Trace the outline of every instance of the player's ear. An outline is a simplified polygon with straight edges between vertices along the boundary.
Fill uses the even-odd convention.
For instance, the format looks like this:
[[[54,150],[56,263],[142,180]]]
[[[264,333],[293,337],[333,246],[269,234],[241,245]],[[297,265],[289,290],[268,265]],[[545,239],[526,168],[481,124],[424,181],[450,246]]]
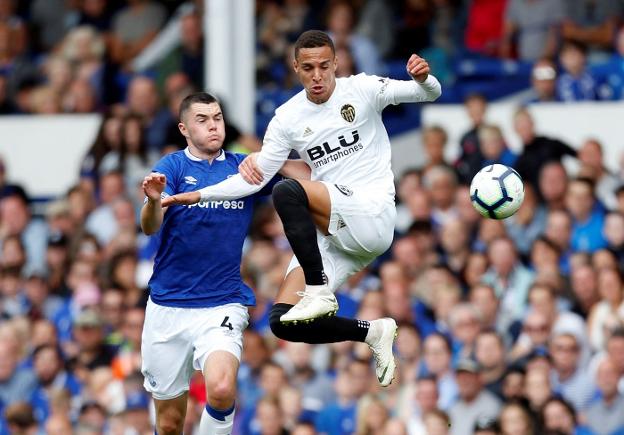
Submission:
[[[181,133],[184,137],[189,137],[188,131],[184,123],[183,122],[179,122],[178,125],[178,127]]]
[[[294,73],[298,73],[298,69],[299,67],[297,59],[295,59],[297,58],[293,59],[293,70],[296,72]]]

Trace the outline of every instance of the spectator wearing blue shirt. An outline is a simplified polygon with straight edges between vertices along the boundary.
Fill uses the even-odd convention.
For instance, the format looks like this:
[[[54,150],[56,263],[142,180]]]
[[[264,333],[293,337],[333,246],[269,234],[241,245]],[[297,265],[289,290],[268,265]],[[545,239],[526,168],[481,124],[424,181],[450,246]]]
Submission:
[[[596,376],[596,382],[599,392],[599,396],[590,405],[586,413],[588,426],[597,433],[604,434],[612,434],[620,432],[624,432],[624,396],[618,392],[618,382],[620,375],[616,364],[610,358],[606,358],[598,364]]]
[[[511,151],[506,145],[501,129],[497,126],[493,125],[485,125],[480,127],[478,133],[480,150],[483,156],[483,158],[480,167],[482,167],[496,163],[502,164],[508,166],[513,166],[516,161],[518,156]]]
[[[566,205],[573,218],[571,240],[570,244],[573,252],[583,251],[592,253],[607,246],[607,242],[604,237],[602,229],[604,224],[604,210],[601,205],[597,202],[594,193],[594,184],[590,179],[580,177],[573,180],[569,183],[566,195]]]
[[[557,80],[557,94],[559,99],[564,102],[596,100],[597,96],[597,86],[596,81],[587,68],[586,47],[581,43],[574,41],[566,41],[562,46],[559,57],[563,70]]]
[[[615,38],[615,53],[605,62],[591,67],[592,74],[595,76],[598,82],[598,94],[600,99],[607,100],[620,100],[624,98],[624,26],[618,32]]]

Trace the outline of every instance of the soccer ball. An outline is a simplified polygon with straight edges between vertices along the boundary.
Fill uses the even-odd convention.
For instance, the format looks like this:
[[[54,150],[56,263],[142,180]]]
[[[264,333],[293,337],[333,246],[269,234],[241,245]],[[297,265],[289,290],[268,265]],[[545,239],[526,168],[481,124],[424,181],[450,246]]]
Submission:
[[[470,193],[471,201],[474,207],[482,216],[494,219],[503,219],[512,215],[518,210],[522,203],[524,198],[524,188],[522,180],[520,176],[514,169],[501,164],[493,164],[483,168],[473,177],[470,187]]]

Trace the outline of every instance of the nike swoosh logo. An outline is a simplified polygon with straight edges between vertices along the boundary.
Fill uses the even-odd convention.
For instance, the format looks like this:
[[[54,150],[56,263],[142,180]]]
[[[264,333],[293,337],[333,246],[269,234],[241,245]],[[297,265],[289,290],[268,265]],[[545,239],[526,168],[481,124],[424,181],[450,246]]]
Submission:
[[[378,376],[378,380],[380,383],[384,381],[383,380],[388,369],[388,366],[386,366],[386,367],[381,375],[382,376]]]

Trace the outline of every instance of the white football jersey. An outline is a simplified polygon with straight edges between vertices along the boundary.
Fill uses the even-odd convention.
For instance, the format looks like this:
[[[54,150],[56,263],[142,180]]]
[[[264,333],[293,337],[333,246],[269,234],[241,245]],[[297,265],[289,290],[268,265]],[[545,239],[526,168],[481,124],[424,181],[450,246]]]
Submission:
[[[372,193],[394,197],[394,178],[391,168],[391,146],[381,115],[384,108],[390,104],[430,101],[437,99],[442,91],[437,79],[430,74],[423,84],[413,80],[403,81],[362,74],[346,78],[336,78],[336,86],[329,100],[321,104],[310,102],[304,89],[278,108],[267,129],[257,163],[265,175],[265,183],[274,176],[294,149],[312,169],[312,180],[324,181],[356,188],[363,187]],[[238,175],[217,185],[201,189],[203,200],[229,199],[251,194],[260,188],[249,189]]]

